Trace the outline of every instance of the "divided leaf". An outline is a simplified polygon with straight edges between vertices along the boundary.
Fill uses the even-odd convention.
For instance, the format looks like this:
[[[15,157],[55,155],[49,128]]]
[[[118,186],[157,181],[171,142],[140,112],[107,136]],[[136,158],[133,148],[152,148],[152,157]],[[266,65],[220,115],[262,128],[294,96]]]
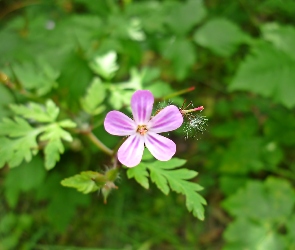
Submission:
[[[22,65],[16,64],[12,66],[13,71],[19,83],[26,89],[35,91],[38,96],[44,95],[51,91],[51,89],[57,86],[56,80],[59,76],[60,73],[54,69],[47,63],[41,60],[36,63],[26,63]]]
[[[15,118],[15,120],[5,118],[1,124],[0,122],[0,168],[4,166],[7,162],[11,168],[17,166],[24,160],[28,162],[32,160],[32,155],[35,155],[38,151],[38,145],[36,139],[37,135],[42,132],[40,129],[36,129],[30,126],[24,119],[20,118]],[[9,137],[4,137],[6,135]]]
[[[92,115],[96,115],[99,114],[105,110],[105,106],[100,104],[104,101],[105,95],[105,88],[100,79],[96,77],[97,78],[94,78],[90,86],[87,90],[85,97],[81,99],[81,103],[83,110]]]
[[[108,80],[112,79],[114,77],[115,73],[119,68],[116,62],[117,56],[116,52],[112,51],[111,51],[106,54],[101,56],[98,56],[94,58],[94,59],[89,65],[92,70],[99,75]]]
[[[46,127],[44,132],[40,138],[41,141],[47,141],[44,152],[45,154],[45,168],[48,170],[52,169],[55,165],[60,159],[60,154],[64,153],[64,147],[62,141],[62,139],[66,141],[72,141],[72,137],[71,134],[60,127],[59,124],[52,124]]]
[[[4,118],[0,126],[0,167],[3,167],[7,163],[11,168],[20,165],[23,160],[31,161],[33,155],[37,154],[39,147],[36,136],[41,135],[38,140],[47,142],[45,148],[45,168],[48,170],[54,167],[56,163],[60,158],[60,154],[64,153],[64,148],[62,140],[68,141],[72,141],[72,135],[62,128],[71,128],[76,126],[76,124],[70,120],[64,120],[56,123],[56,120],[59,113],[59,108],[55,105],[53,101],[50,100],[46,102],[46,106],[31,102],[27,105],[11,105],[11,109],[18,115],[23,117],[35,123],[38,122],[38,127],[34,128],[24,119],[20,117],[16,117],[13,119]]]
[[[31,102],[26,105],[21,105],[11,104],[10,107],[13,111],[16,114],[22,116],[27,119],[31,119],[38,122],[54,122],[56,119],[59,113],[59,109],[52,100],[48,100],[46,103],[45,107],[39,104]]]
[[[97,172],[91,171],[85,171],[78,174],[76,175],[65,179],[60,182],[63,186],[75,188],[79,191],[85,194],[96,191],[101,188],[104,184],[103,180],[100,184],[96,181],[95,180],[99,179],[103,179],[104,181],[104,176],[101,174]]]
[[[204,218],[204,209],[203,205],[207,205],[205,199],[196,192],[204,189],[196,183],[190,182],[188,180],[197,176],[197,172],[192,170],[184,169],[175,169],[185,164],[186,161],[178,158],[174,158],[169,161],[163,162],[158,161],[148,162],[142,162],[134,168],[130,168],[127,172],[128,178],[134,177],[139,184],[146,188],[149,188],[148,181],[148,173],[147,169],[149,170],[151,179],[162,192],[167,195],[171,189],[176,192],[182,194],[186,196],[186,205],[188,210],[193,213],[193,215],[201,220],[205,219]]]
[[[136,181],[142,186],[146,189],[150,188],[149,187],[149,183],[148,179],[149,175],[146,169],[145,165],[141,164],[139,164],[139,165],[133,168],[128,169],[127,174],[128,178],[135,178]]]

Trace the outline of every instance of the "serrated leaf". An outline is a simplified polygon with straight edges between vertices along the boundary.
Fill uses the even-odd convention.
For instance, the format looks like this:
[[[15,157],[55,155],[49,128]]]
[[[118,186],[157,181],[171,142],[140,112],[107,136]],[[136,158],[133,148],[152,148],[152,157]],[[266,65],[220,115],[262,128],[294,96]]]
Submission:
[[[140,164],[133,168],[129,168],[127,171],[127,175],[129,179],[131,178],[135,178],[136,181],[142,186],[147,189],[149,188],[149,184],[148,177],[149,175],[144,164],[140,163]]]
[[[35,64],[35,63],[28,62],[21,65],[17,64],[13,65],[12,66],[13,71],[17,79],[21,84],[24,88],[33,91],[35,91],[38,96],[44,95],[51,91],[51,89],[57,86],[56,80],[59,76],[59,72],[53,69],[50,65],[43,61],[38,60],[40,61]]]
[[[32,156],[38,152],[38,145],[36,141],[37,135],[43,131],[40,129],[36,129],[31,127],[24,119],[20,118],[15,118],[15,120],[5,118],[0,125],[0,135],[6,135],[11,138],[5,137],[0,137],[0,167],[2,167],[7,163],[10,167],[14,167],[20,164],[24,159],[28,162],[32,160]]]
[[[25,117],[23,118],[31,119],[38,122],[54,122],[56,119],[59,113],[59,109],[52,100],[48,100],[45,106],[35,103],[31,102],[26,105],[18,105],[14,104],[10,105],[10,107],[13,111],[15,114]]]
[[[33,128],[31,127],[27,121],[19,117],[15,117],[14,120],[7,118],[3,118],[2,122],[0,124],[0,135],[6,135],[12,137],[16,137],[23,136],[31,132],[32,132]]]
[[[59,122],[58,123],[59,126],[65,128],[73,128],[77,126],[77,124],[72,121],[68,119],[67,120],[63,120]]]
[[[107,53],[107,54],[95,57],[94,59],[89,65],[92,70],[99,75],[109,80],[112,79],[119,67],[118,66],[116,62],[117,56],[116,52],[112,51],[111,51]]]
[[[52,169],[60,159],[60,154],[64,153],[64,147],[60,139],[53,139],[48,142],[44,150],[45,156],[45,168],[48,170]]]
[[[202,220],[204,219],[204,209],[203,207],[206,203],[205,199],[196,192],[204,189],[196,183],[189,182],[188,180],[195,177],[198,174],[195,171],[186,169],[175,169],[185,164],[186,160],[176,158],[172,158],[170,161],[166,161],[162,162],[158,161],[150,162],[142,162],[134,168],[130,168],[127,172],[128,178],[135,178],[137,182],[141,184],[143,187],[148,188],[148,175],[147,168],[150,172],[151,179],[162,192],[167,195],[171,189],[176,192],[182,194],[186,196],[186,205],[188,210],[195,216]]]
[[[70,133],[61,128],[58,124],[52,124],[46,127],[44,133],[40,136],[40,140],[43,141],[48,141],[46,145],[44,150],[45,156],[45,168],[48,170],[52,169],[55,165],[60,159],[60,154],[64,153],[64,147],[62,141],[61,142],[62,139],[66,141],[72,141],[72,137]]]
[[[200,45],[210,49],[217,54],[223,56],[229,56],[234,53],[238,46],[242,43],[246,43],[250,41],[250,37],[246,33],[242,32],[238,26],[234,23],[224,18],[214,18],[216,19],[211,19],[195,32],[194,37],[194,41]]]
[[[99,183],[93,180],[104,177],[103,175],[97,172],[91,171],[85,171],[78,174],[76,175],[65,179],[60,182],[63,186],[75,188],[79,191],[85,194],[96,191],[104,185],[103,181],[102,183],[101,181],[101,185],[96,185]]]
[[[200,185],[187,181],[188,180],[196,176],[197,172],[191,170],[185,169],[175,169],[175,168],[183,165],[187,161],[175,158],[174,158],[171,160],[166,162],[165,163],[162,169],[162,162],[154,162],[154,164],[150,164],[147,166],[151,172],[151,177],[154,182],[163,193],[167,192],[167,187],[169,193],[169,189],[166,182],[168,182],[172,190],[178,193],[180,193],[186,196],[186,205],[188,210],[195,216],[202,220],[204,219],[204,210],[203,206],[207,202],[196,192],[203,189]],[[152,178],[152,174],[155,176]]]
[[[100,105],[103,101],[105,97],[105,88],[100,79],[98,78],[94,78],[90,86],[87,90],[87,92],[85,96],[81,101],[82,108],[88,113],[94,115],[96,115],[104,111],[105,107],[106,106],[100,106]]]
[[[290,56],[283,52],[268,44],[262,44],[254,47],[251,53],[240,66],[236,75],[230,85],[228,90],[247,90],[261,95],[266,97],[270,97],[289,108],[294,107],[295,103],[294,92],[295,94],[295,61]]]

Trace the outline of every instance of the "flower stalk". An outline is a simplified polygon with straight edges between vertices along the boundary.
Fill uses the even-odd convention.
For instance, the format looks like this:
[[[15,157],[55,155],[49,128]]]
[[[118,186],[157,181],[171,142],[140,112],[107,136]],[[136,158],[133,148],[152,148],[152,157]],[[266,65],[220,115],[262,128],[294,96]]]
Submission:
[[[102,150],[102,151],[111,156],[113,156],[114,152],[99,140],[92,132],[87,132],[89,133],[85,133],[85,136],[89,138],[88,139],[93,142],[96,146]]]

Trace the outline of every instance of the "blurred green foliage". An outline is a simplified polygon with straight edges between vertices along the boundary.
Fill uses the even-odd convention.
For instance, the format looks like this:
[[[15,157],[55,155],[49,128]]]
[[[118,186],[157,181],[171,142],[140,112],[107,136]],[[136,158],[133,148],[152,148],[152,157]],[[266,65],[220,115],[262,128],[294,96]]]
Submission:
[[[236,250],[247,249],[274,250],[295,249],[294,185],[295,179],[295,53],[295,23],[294,14],[295,4],[293,0],[231,1],[209,0],[164,1],[108,0],[41,0],[37,1],[1,0],[0,8],[0,168],[1,203],[0,208],[0,249],[54,249],[225,249]],[[85,133],[90,128],[107,146],[114,148],[119,139],[106,133],[102,125],[106,112],[112,109],[125,109],[128,113],[130,97],[136,89],[150,89],[159,101],[193,85],[196,89],[192,92],[172,99],[180,107],[185,99],[206,108],[203,113],[210,119],[207,131],[185,141],[182,129],[171,134],[178,147],[176,162],[186,159],[189,170],[179,169],[179,176],[168,177],[169,170],[180,166],[182,162],[163,164],[145,165],[146,160],[137,168],[119,171],[118,190],[113,190],[105,206],[98,195],[85,195],[60,185],[61,180],[74,175],[67,183],[86,193],[98,188],[84,176],[90,176],[93,171],[100,171],[105,179],[110,162],[107,157],[86,139]],[[200,193],[207,201],[204,222],[198,220],[185,209],[185,196],[175,193],[164,196],[155,186],[159,187],[166,195],[169,191],[167,180],[172,190],[182,193],[177,184],[184,182],[197,190],[199,184],[205,188]],[[153,178],[153,171],[162,172],[161,179]],[[76,179],[86,182],[82,185],[76,185]],[[149,185],[148,175],[156,185]],[[107,196],[112,188],[102,194]]]

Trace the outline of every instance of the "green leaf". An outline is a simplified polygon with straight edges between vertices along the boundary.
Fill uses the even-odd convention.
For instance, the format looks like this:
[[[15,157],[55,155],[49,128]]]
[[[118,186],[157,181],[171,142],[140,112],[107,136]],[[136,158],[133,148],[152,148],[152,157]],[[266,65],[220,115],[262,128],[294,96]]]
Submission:
[[[35,189],[39,188],[43,182],[46,174],[41,157],[34,157],[32,161],[28,163],[22,163],[20,167],[16,168],[10,169],[4,181],[4,191],[5,197],[10,207],[13,208],[16,206],[20,193],[21,192],[26,192]]]
[[[227,242],[225,245],[224,249],[232,250],[245,249],[283,249],[292,249],[287,247],[285,233],[281,235],[281,228],[287,226],[289,233],[292,233],[292,228],[290,231],[288,223],[290,220],[292,215],[295,202],[295,193],[290,183],[286,180],[272,177],[270,177],[263,182],[257,181],[248,181],[245,187],[241,188],[224,201],[222,205],[230,214],[237,218],[237,219],[230,223],[225,232],[224,236]]]
[[[96,77],[97,78],[94,78],[90,86],[87,90],[87,92],[85,96],[81,99],[81,103],[83,110],[92,115],[96,115],[99,114],[104,111],[105,107],[100,105],[103,101],[105,98],[105,88],[100,79]]]
[[[58,172],[49,172],[47,177],[44,182],[41,188],[37,190],[37,199],[46,201],[48,204],[45,211],[46,217],[50,223],[54,225],[56,230],[60,232],[64,231],[68,225],[71,220],[76,214],[78,206],[82,206],[86,207],[90,205],[90,197],[82,194],[70,189],[62,187],[60,184],[62,177]],[[72,167],[71,165],[67,167]]]
[[[109,101],[109,103],[113,108],[117,110],[120,109],[124,106],[128,106],[130,104],[130,100],[134,92],[133,90],[124,90],[120,89],[116,86],[111,86],[110,89],[111,94],[108,101]]]
[[[149,187],[149,183],[148,178],[149,174],[148,173],[145,165],[144,164],[140,164],[133,168],[129,168],[127,172],[127,175],[129,179],[131,178],[135,178],[136,181],[142,186],[146,189],[150,188]]]
[[[264,39],[270,42],[278,49],[284,52],[295,60],[295,52],[294,48],[295,44],[295,28],[292,26],[280,26],[279,24],[275,23],[268,23],[261,26],[261,28],[262,34]]]
[[[186,161],[178,158],[174,158],[169,161],[163,162],[158,161],[150,162],[142,162],[134,168],[130,168],[127,172],[128,178],[135,178],[137,182],[143,186],[143,187],[148,188],[148,174],[147,169],[149,170],[151,179],[162,192],[167,195],[171,189],[176,192],[182,194],[186,196],[186,205],[188,210],[195,216],[202,220],[204,219],[204,210],[203,206],[207,202],[196,192],[204,189],[196,183],[189,182],[188,180],[195,177],[198,174],[195,171],[186,169],[175,169],[185,164]]]
[[[32,160],[32,155],[35,155],[38,151],[38,145],[36,141],[37,135],[43,131],[40,129],[36,129],[31,127],[24,119],[20,118],[15,118],[15,120],[5,118],[1,124],[0,122],[0,135],[6,135],[12,138],[4,137],[0,137],[0,167],[2,167],[7,163],[11,167],[18,166],[24,159],[28,162]]]
[[[241,174],[251,172],[251,171],[256,172],[265,168],[264,162],[262,156],[262,151],[263,143],[262,138],[256,137],[250,137],[246,138],[239,138],[232,141],[227,149],[225,149],[220,160],[220,171],[228,173],[239,173]]]
[[[252,53],[248,56],[246,58],[239,68],[237,73],[228,89],[231,90],[245,90],[260,94],[266,97],[270,97],[289,108],[294,107],[295,103],[294,92],[295,94],[295,60],[282,51],[268,44],[263,44],[253,47]]]
[[[255,220],[262,223],[265,222],[271,222],[271,223],[284,221],[286,218],[292,214],[293,209],[295,202],[295,194],[293,189],[289,182],[285,180],[277,178],[269,177],[264,183],[256,181],[249,181],[246,186],[231,196],[223,202],[223,206],[231,215],[236,216],[245,217],[249,219]]]
[[[224,18],[217,18],[211,19],[208,22],[195,32],[194,37],[194,41],[198,44],[211,50],[218,55],[223,56],[228,56],[232,55],[240,44],[249,42],[250,39],[247,34],[240,30],[239,26],[232,22]]]
[[[0,136],[7,136],[0,139],[6,146],[0,146],[0,156],[3,155],[0,160],[0,165],[1,167],[6,163],[13,167],[19,165],[23,160],[30,161],[32,157],[32,154],[36,154],[38,151],[38,145],[36,140],[38,135],[41,134],[39,138],[40,141],[47,141],[44,151],[45,153],[45,166],[48,170],[54,167],[56,163],[60,158],[60,154],[64,153],[64,148],[62,140],[68,141],[72,141],[72,135],[62,128],[72,128],[77,125],[69,119],[56,122],[57,117],[59,113],[59,109],[52,100],[48,100],[45,106],[32,102],[27,105],[11,105],[13,112],[28,119],[31,121],[45,123],[37,128],[33,128],[24,118],[17,117],[13,120],[4,118],[2,123],[0,123]]]
[[[257,224],[244,218],[239,218],[239,219],[230,224],[226,229],[225,234],[224,232],[224,237],[227,242],[223,249],[226,250],[254,249],[284,250],[287,249],[286,244],[282,235],[279,235],[274,227],[270,227],[266,225],[265,226]]]
[[[51,124],[51,125],[44,127],[45,132],[41,135],[40,140],[43,141],[47,141],[47,143],[44,150],[45,156],[45,168],[48,170],[52,169],[55,165],[60,159],[60,154],[64,153],[64,147],[62,141],[61,142],[62,139],[66,141],[72,141],[72,137],[70,133],[61,128],[58,124]]]
[[[173,8],[167,8],[166,18],[166,22],[169,28],[171,28],[176,34],[181,35],[185,34],[190,31],[193,27],[193,26],[197,24],[205,17],[207,13],[206,9],[202,0],[189,0],[184,3],[182,2],[174,2],[172,6],[171,7]]]
[[[36,64],[27,62],[27,63],[20,65],[16,64],[12,66],[13,71],[17,79],[25,89],[31,90],[35,91],[38,96],[44,95],[51,91],[51,89],[57,86],[56,80],[59,76],[59,72],[53,69],[50,65],[40,59]]]
[[[173,37],[167,40],[163,40],[160,44],[160,50],[163,56],[164,57],[172,62],[173,69],[172,72],[179,79],[184,79],[187,74],[190,68],[192,67],[196,60],[196,52],[192,42],[186,39],[182,38],[177,38]]]
[[[119,68],[116,62],[117,56],[117,54],[113,51],[111,51],[107,53],[107,54],[95,57],[93,61],[89,64],[90,68],[96,73],[104,78],[109,80],[113,78],[115,74],[115,73],[118,69]]]
[[[12,94],[4,85],[0,84],[0,119],[11,114],[10,110],[7,108],[8,104],[15,102]],[[0,73],[0,79],[1,77],[1,71]],[[1,79],[0,82],[1,84]]]
[[[34,120],[38,122],[54,122],[56,119],[59,113],[59,109],[52,100],[48,100],[45,105],[46,106],[43,106],[39,104],[31,102],[26,105],[18,105],[14,104],[10,105],[10,107],[13,111],[16,114],[24,117],[25,118]]]
[[[105,179],[103,175],[97,172],[91,171],[85,171],[78,174],[76,175],[65,179],[60,182],[63,186],[75,188],[79,191],[85,194],[96,191],[102,187],[105,183]],[[100,183],[96,180],[101,179]]]

